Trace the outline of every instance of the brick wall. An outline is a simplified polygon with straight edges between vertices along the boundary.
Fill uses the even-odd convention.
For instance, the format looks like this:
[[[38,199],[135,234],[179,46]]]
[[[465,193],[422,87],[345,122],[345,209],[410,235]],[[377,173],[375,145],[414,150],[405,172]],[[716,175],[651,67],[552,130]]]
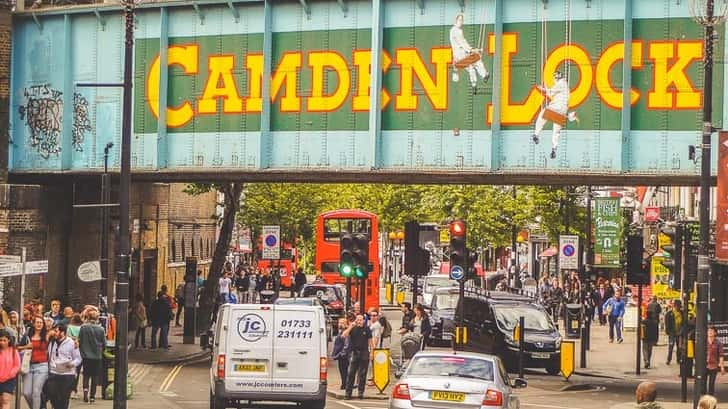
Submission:
[[[0,1],[0,183],[5,183],[7,180],[9,127],[9,90],[10,68],[11,44],[11,14],[9,8],[9,2],[5,1]]]

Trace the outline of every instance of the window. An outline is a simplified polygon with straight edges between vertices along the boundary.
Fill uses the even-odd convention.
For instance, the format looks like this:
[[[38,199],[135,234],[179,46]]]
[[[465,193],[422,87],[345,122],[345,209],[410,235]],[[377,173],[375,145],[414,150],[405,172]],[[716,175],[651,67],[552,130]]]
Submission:
[[[191,241],[191,256],[194,257],[195,257],[196,253],[196,250],[194,238],[193,238],[189,241]]]
[[[185,260],[186,258],[186,252],[184,236],[181,239],[181,260]]]
[[[332,242],[338,242],[340,237],[341,232],[362,233],[369,235],[371,238],[371,220],[366,218],[350,219],[329,218],[324,220],[324,240]]]
[[[411,363],[407,374],[410,376],[458,376],[481,379],[487,381],[494,381],[494,371],[493,362],[486,360],[474,358],[455,356],[424,356],[414,359]]]
[[[171,261],[173,262],[177,260],[176,241],[173,237],[171,245]]]

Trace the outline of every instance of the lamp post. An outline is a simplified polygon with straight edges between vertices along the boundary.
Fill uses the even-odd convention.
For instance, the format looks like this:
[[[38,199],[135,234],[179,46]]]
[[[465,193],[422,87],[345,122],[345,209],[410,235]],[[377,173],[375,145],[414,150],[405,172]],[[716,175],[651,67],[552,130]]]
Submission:
[[[706,362],[707,317],[709,277],[709,222],[711,159],[711,137],[714,130],[712,123],[712,84],[714,43],[716,39],[715,26],[723,22],[728,10],[728,0],[690,0],[690,11],[695,21],[704,27],[704,51],[703,111],[702,115],[703,119],[701,152],[700,203],[699,215],[700,227],[700,244],[698,256],[696,321],[695,334],[695,365],[696,369],[693,402],[693,406],[697,408],[697,403],[705,388]]]
[[[130,209],[130,182],[131,178],[130,159],[131,132],[133,53],[134,33],[134,14],[135,0],[125,0],[124,5],[125,35],[124,53],[123,86],[122,128],[121,141],[121,160],[119,190],[119,237],[118,252],[116,262],[116,290],[115,313],[117,321],[113,407],[115,409],[126,409],[126,399],[128,364],[127,336],[128,330],[129,280],[130,256],[129,217]]]
[[[109,209],[106,207],[102,207],[101,255],[100,259],[102,279],[101,294],[104,305],[108,306],[108,271],[109,261],[108,257],[109,219]],[[108,142],[104,148],[104,172],[101,179],[102,201],[102,206],[110,203],[110,176],[108,173],[108,165],[109,151],[113,146],[113,142]]]

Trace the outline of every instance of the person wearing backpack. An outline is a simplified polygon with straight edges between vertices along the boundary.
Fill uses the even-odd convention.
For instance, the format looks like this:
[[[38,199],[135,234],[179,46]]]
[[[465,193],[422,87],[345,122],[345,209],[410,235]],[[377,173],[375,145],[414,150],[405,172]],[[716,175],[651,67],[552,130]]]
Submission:
[[[379,339],[378,348],[389,348],[391,341],[392,327],[387,318],[383,314],[377,318],[379,322],[382,327],[381,335]]]

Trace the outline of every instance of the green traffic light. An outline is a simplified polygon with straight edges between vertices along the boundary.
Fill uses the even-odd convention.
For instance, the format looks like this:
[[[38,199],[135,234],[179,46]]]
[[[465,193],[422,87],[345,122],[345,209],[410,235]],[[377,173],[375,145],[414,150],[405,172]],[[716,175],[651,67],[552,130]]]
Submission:
[[[367,278],[367,274],[365,270],[363,268],[359,267],[356,267],[354,271],[356,278],[362,279]]]
[[[344,277],[351,277],[352,275],[353,269],[351,265],[347,264],[342,264],[340,267],[340,275]]]

